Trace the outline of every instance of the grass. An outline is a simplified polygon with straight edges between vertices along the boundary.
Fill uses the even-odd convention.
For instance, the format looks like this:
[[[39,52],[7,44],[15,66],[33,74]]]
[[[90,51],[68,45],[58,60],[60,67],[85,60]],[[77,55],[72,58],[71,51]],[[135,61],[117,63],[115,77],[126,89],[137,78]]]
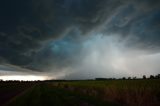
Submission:
[[[53,86],[51,84],[47,83],[43,83],[36,86],[31,89],[26,93],[25,94],[18,97],[13,100],[9,103],[8,102],[7,106],[118,106],[117,104],[113,103],[105,102],[99,99],[83,94],[76,92],[69,91],[65,89]]]
[[[88,95],[93,96],[97,98],[100,98],[105,101],[110,101],[118,103],[123,105],[130,106],[159,106],[160,104],[160,80],[156,80],[152,79],[154,80],[119,80],[101,81],[80,81],[64,82],[59,84],[60,87],[65,88],[69,90],[83,93]]]
[[[18,89],[26,88],[25,92],[21,93],[16,96],[15,96],[5,105],[10,106],[160,106],[160,80],[158,79],[154,80],[156,79],[149,80],[151,79],[147,79],[145,80],[112,80],[98,81],[94,80],[88,81],[57,81],[51,82],[53,81],[47,82],[36,82],[20,84],[7,83],[1,84],[0,82],[1,89],[0,87],[0,92],[3,91],[3,92],[8,91],[15,91]],[[13,87],[10,86],[12,85]]]

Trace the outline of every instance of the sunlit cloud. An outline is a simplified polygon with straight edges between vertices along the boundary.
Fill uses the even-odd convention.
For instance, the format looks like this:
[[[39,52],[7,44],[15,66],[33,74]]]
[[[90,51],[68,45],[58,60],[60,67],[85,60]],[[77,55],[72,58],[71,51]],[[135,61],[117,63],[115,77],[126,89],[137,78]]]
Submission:
[[[40,76],[28,75],[11,75],[9,76],[0,76],[0,79],[5,81],[10,80],[24,81],[32,81],[40,80],[44,80],[48,79],[44,76]]]

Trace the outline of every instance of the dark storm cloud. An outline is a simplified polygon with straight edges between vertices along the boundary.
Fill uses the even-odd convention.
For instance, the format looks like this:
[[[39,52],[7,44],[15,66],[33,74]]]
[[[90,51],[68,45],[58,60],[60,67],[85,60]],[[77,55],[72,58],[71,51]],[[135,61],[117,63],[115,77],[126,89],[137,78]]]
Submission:
[[[100,19],[102,18],[97,18],[97,14],[103,10],[103,6],[102,5],[107,1],[103,0],[102,1],[94,0],[90,1],[82,0],[46,0],[48,1],[41,0],[37,2],[35,1],[27,1],[23,2],[20,0],[13,1],[7,0],[8,1],[1,2],[1,18],[0,25],[1,23],[0,30],[0,48],[0,53],[1,57],[5,58],[9,63],[17,65],[26,65],[33,61],[36,54],[37,55],[39,51],[39,49],[43,47],[44,41],[58,38],[64,35],[71,27],[71,26],[80,28],[81,33],[86,33],[95,27],[99,24],[101,20]]]
[[[82,23],[78,21],[77,20],[85,21],[83,23],[87,25],[91,24],[87,22],[87,20],[91,18],[95,15],[99,8],[98,9],[94,9],[95,4],[99,4],[98,2],[93,0],[91,3],[86,1],[81,1],[77,2],[68,0],[67,1],[61,0],[52,0],[44,1],[42,0],[38,2],[28,0],[30,1],[23,2],[19,0],[14,1],[8,0],[7,1],[1,2],[1,19],[0,24],[1,24],[0,28],[1,52],[1,56],[7,58],[11,63],[20,64],[26,64],[32,61],[29,56],[34,56],[36,49],[38,49],[43,46],[42,45],[45,40],[54,39],[55,39],[63,35],[72,25]],[[81,2],[85,4],[85,5],[84,9],[79,2]],[[86,9],[88,9],[88,12],[86,12]],[[18,59],[15,61],[16,57]],[[87,29],[87,27],[83,29]],[[89,25],[92,26],[94,25]]]
[[[131,1],[126,4],[128,5],[122,5],[120,9],[116,11],[115,12],[114,16],[113,14],[111,20],[105,25],[104,29],[104,33],[107,33],[108,35],[117,34],[124,37],[121,38],[125,39],[129,37],[135,38],[133,39],[131,39],[130,44],[129,42],[128,46],[133,46],[137,47],[146,48],[150,49],[153,48],[157,49],[159,46],[159,39],[160,41],[159,35],[159,31],[160,25],[159,27],[160,21],[160,17],[159,19],[160,13],[160,3],[158,0],[154,1],[148,0],[144,0],[140,1]],[[125,0],[124,2],[126,2]]]
[[[131,42],[127,42],[128,46],[137,48],[141,46],[144,48],[148,48],[150,49],[159,47],[160,37],[159,39],[160,17],[160,0],[122,0],[57,0],[37,0],[39,1],[29,0],[25,1],[19,0],[6,0],[0,2],[0,62],[5,63],[17,65],[17,66],[34,70],[38,71],[53,70],[63,70],[63,68],[72,65],[77,59],[77,54],[80,54],[82,49],[82,42],[86,39],[88,35],[91,35],[95,33],[102,33],[106,35],[116,35],[121,36],[122,40],[129,38],[135,38],[128,40]]]

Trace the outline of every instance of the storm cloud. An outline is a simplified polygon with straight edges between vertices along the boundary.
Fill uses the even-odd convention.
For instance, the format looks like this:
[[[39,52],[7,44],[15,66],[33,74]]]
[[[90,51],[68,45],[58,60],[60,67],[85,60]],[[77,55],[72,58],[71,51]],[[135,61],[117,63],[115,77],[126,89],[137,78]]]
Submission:
[[[100,77],[110,77],[133,76],[139,76],[159,73],[159,62],[160,58],[159,54],[160,40],[159,33],[160,35],[160,1],[158,0],[117,0],[38,0],[40,1],[30,0],[25,1],[19,0],[6,0],[0,2],[0,65],[1,63],[0,69],[4,72],[8,70],[12,72],[20,72],[20,74],[25,73],[37,75],[46,75],[52,78],[69,78],[78,79]],[[14,66],[19,68],[12,67]]]

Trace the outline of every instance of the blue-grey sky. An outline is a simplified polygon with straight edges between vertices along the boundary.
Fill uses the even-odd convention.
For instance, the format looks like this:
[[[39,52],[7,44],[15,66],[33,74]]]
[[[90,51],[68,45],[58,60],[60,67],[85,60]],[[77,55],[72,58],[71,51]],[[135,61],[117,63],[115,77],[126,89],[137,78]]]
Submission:
[[[0,76],[19,75],[43,75],[47,78],[84,79],[99,77],[110,77],[135,76],[140,77],[145,74],[145,75],[156,74],[160,73],[160,4],[160,0],[37,0],[39,1],[29,0],[24,1],[20,0],[4,0],[0,2]]]

